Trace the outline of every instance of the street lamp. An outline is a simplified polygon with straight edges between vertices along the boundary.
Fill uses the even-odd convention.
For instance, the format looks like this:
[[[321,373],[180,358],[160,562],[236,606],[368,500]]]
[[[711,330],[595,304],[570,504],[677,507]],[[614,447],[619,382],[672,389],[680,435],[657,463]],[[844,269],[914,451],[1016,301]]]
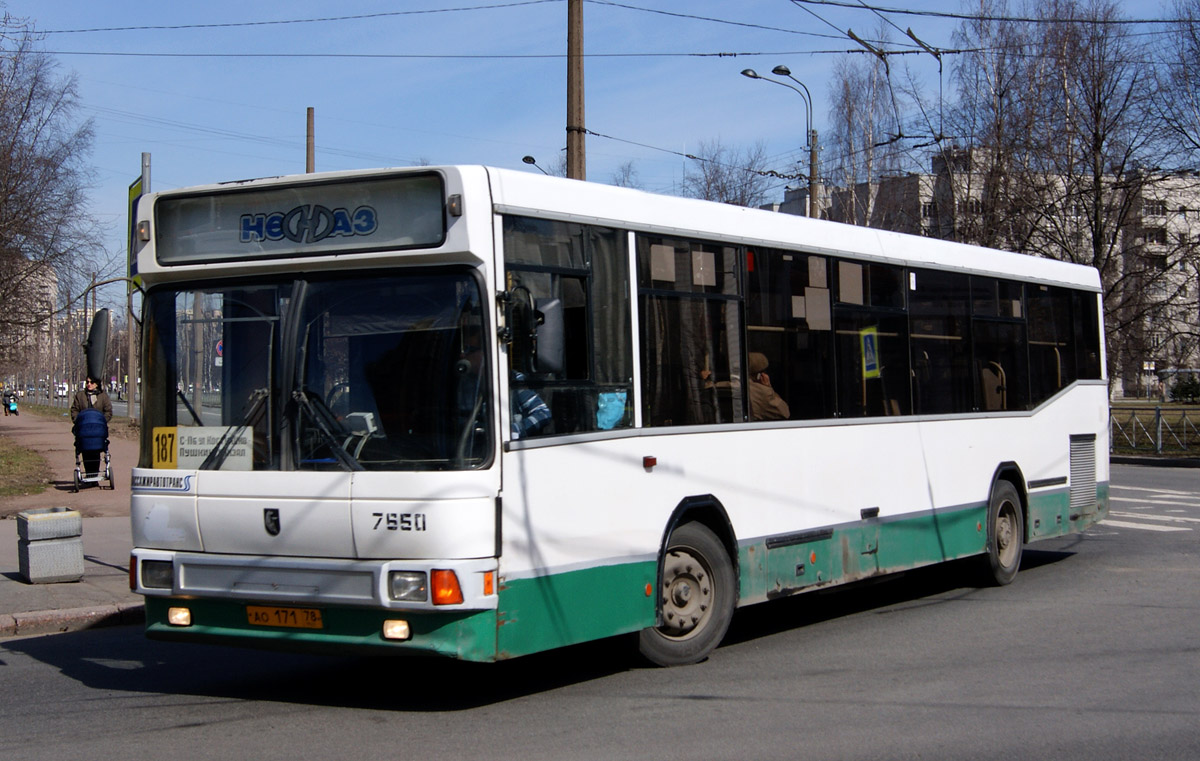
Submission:
[[[536,159],[532,155],[527,155],[522,158],[523,163],[531,165],[535,167],[545,175],[549,175],[549,173],[544,170],[536,163]]]
[[[792,75],[789,68],[783,65],[777,65],[772,70],[773,75],[786,77],[799,86],[761,76],[751,69],[746,69],[741,72],[743,76],[783,86],[798,93],[804,101],[806,122],[806,142],[810,152],[809,169],[810,190],[809,195],[809,216],[815,218],[820,216],[819,200],[820,190],[818,163],[818,134],[813,125],[812,109],[813,105],[812,97],[806,85]]]

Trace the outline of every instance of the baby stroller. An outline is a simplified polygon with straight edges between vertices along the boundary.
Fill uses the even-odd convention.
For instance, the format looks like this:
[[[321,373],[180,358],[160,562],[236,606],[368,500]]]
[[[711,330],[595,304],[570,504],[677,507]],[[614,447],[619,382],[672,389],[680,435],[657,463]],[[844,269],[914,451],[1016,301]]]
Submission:
[[[109,454],[108,426],[104,413],[96,409],[89,408],[80,411],[77,415],[74,425],[76,464],[74,475],[74,491],[78,492],[83,483],[95,483],[102,488],[101,481],[107,480],[109,489],[115,489]]]

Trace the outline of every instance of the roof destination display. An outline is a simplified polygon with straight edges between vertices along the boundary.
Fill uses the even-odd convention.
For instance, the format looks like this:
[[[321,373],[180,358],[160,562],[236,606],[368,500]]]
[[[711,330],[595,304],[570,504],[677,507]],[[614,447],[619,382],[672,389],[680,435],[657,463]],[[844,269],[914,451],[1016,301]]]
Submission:
[[[338,181],[292,186],[168,197],[160,200],[155,209],[158,262],[166,265],[218,260],[237,260],[320,255],[333,252],[387,250],[439,246],[445,237],[444,188],[441,175],[430,173],[350,182]]]

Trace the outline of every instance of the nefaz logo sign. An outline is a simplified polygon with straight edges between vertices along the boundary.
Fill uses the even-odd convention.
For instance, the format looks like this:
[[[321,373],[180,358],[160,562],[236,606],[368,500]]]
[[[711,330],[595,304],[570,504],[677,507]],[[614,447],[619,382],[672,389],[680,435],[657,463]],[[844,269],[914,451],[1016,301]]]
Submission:
[[[378,228],[378,221],[375,209],[369,206],[360,206],[352,211],[344,208],[330,209],[321,205],[299,205],[287,212],[275,212],[268,214],[247,214],[240,217],[240,243],[287,240],[297,243],[315,243],[331,237],[367,236],[375,233]]]

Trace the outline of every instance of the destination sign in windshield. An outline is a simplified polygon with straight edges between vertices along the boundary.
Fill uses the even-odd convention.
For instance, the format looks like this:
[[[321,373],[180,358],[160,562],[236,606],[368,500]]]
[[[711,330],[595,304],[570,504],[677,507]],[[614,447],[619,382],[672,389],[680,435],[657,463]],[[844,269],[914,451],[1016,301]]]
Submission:
[[[441,175],[424,173],[402,176],[251,189],[236,189],[160,199],[155,207],[157,260],[164,265],[205,262],[322,255],[336,252],[386,250],[439,246],[445,240],[444,191]]]

